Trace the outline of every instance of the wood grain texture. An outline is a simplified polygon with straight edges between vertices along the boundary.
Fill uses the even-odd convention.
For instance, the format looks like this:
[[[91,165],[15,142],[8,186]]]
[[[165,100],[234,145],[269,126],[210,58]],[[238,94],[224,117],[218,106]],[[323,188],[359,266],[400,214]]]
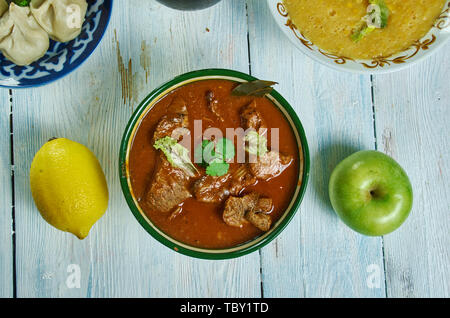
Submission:
[[[450,239],[449,235],[450,223],[450,190],[449,186],[450,172],[449,166],[450,158],[449,136],[450,108],[449,72],[450,42],[425,61],[399,73],[374,77],[377,140],[379,149],[396,159],[407,172],[413,185],[414,201],[412,212],[400,229],[384,238],[386,266],[387,291],[388,297],[450,297]]]
[[[12,233],[12,199],[11,176],[10,137],[10,112],[11,108],[10,104],[9,89],[0,89],[0,102],[1,106],[0,127],[0,132],[2,136],[0,143],[0,181],[2,186],[0,192],[0,202],[1,206],[0,211],[0,298],[13,296],[13,256]]]
[[[448,186],[450,153],[448,140],[449,104],[450,96],[448,84],[450,44],[425,61],[405,71],[373,77],[374,122],[370,77],[337,72],[324,67],[301,54],[285,37],[274,22],[264,0],[224,1],[209,10],[185,13],[165,8],[154,1],[115,1],[111,24],[101,44],[87,62],[67,77],[46,87],[13,91],[14,129],[16,253],[17,297],[393,297],[449,297],[450,257],[449,223],[450,191]],[[304,126],[310,147],[311,171],[308,189],[297,215],[279,237],[260,251],[238,259],[226,261],[202,261],[180,255],[164,247],[143,230],[129,210],[121,192],[118,177],[118,152],[123,130],[134,109],[149,92],[164,82],[184,72],[211,67],[229,68],[249,72],[249,56],[252,74],[262,79],[279,81],[277,89],[293,106]],[[46,140],[55,136],[62,136],[85,144],[98,156],[106,174],[110,192],[109,208],[103,218],[95,225],[87,239],[80,241],[70,234],[58,231],[44,221],[34,206],[29,186],[29,169],[34,155]],[[408,172],[414,187],[415,201],[411,216],[399,230],[382,238],[368,238],[353,232],[340,221],[332,210],[328,198],[328,181],[331,171],[340,160],[357,150],[376,148],[394,157]],[[0,160],[2,188],[0,192],[0,297],[11,297],[13,293],[13,258],[11,227],[11,164],[9,138],[2,138]],[[8,89],[0,89],[3,114],[0,121],[0,130],[5,137],[10,134]],[[66,282],[71,273],[71,263],[80,267],[81,288],[69,288]],[[374,273],[378,269],[380,286],[371,289],[368,281]],[[248,52],[247,31],[250,48]]]
[[[160,84],[184,72],[210,67],[234,68],[243,71],[247,70],[247,49],[245,4],[238,1],[225,1],[210,10],[193,13],[184,13],[168,9],[151,1],[116,1],[110,26],[100,46],[83,66],[71,75],[49,86],[30,90],[14,92],[15,120],[15,152],[17,163],[17,292],[19,297],[217,297],[260,297],[260,268],[258,252],[236,260],[215,262],[192,259],[175,253],[160,244],[143,230],[128,209],[120,189],[118,177],[118,152],[123,131],[132,112],[143,97]],[[41,218],[32,201],[29,187],[28,172],[34,154],[46,140],[54,136],[62,136],[85,144],[98,156],[106,174],[110,192],[109,208],[104,217],[95,225],[87,239],[80,241],[71,235],[54,229]],[[81,272],[81,288],[68,288],[66,284],[69,264],[78,264]]]
[[[375,145],[374,140],[370,77],[336,72],[322,66],[303,55],[286,39],[273,20],[265,1],[248,0],[251,63],[253,75],[261,79],[279,81],[277,88],[293,106],[304,126],[309,143],[311,159],[311,170],[309,187],[298,213],[292,222],[275,242],[262,250],[262,263],[264,296],[271,297],[385,297],[384,285],[382,243],[380,238],[367,238],[352,231],[338,219],[331,207],[328,197],[328,181],[332,170],[339,161],[356,150],[373,149]],[[380,288],[369,288],[366,281],[369,275],[367,269],[372,263],[380,267]]]

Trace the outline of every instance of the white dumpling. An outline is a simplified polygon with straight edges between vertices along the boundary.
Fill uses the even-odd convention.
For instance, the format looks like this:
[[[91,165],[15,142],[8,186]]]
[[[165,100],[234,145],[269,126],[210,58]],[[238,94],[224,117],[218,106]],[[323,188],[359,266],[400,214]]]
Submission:
[[[49,37],[45,30],[40,26],[32,15],[29,7],[21,7],[11,3],[8,11],[3,14],[0,18],[0,49],[6,58],[18,65],[28,65],[45,55],[49,47]]]
[[[38,22],[41,26],[49,35],[53,40],[61,42],[67,42],[74,39],[80,34],[83,22],[84,22],[87,9],[87,4],[86,0],[32,0],[30,4],[31,11]]]
[[[2,39],[6,36],[11,33],[11,29],[13,25],[13,23],[11,19],[0,19],[0,39]],[[9,8],[9,4],[4,0],[0,0],[0,17],[4,17],[2,16],[7,12]]]

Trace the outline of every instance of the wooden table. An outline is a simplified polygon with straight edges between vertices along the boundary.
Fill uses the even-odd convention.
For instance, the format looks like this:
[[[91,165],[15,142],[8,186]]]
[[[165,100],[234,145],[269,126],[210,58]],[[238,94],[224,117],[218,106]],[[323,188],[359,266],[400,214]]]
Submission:
[[[33,89],[15,90],[1,89],[2,111],[0,126],[1,201],[0,226],[0,296],[7,297],[329,297],[450,297],[450,195],[449,105],[450,44],[426,60],[404,71],[386,75],[355,75],[331,70],[302,55],[285,37],[274,22],[264,0],[228,0],[210,9],[198,12],[184,13],[168,9],[150,0],[117,0],[115,4],[110,25],[102,42],[90,59],[75,72],[51,85]],[[119,186],[118,169],[119,146],[126,123],[139,102],[154,88],[178,74],[202,68],[229,68],[279,82],[277,88],[290,102],[303,122],[310,146],[312,166],[309,186],[303,202],[295,218],[278,238],[260,251],[238,259],[223,261],[203,261],[180,255],[163,246],[144,231],[128,209]],[[54,136],[65,137],[87,145],[98,157],[105,171],[110,191],[110,204],[107,212],[84,241],[53,228],[44,221],[33,204],[29,183],[29,168],[34,155],[46,140]],[[409,218],[399,230],[384,237],[366,237],[353,232],[339,220],[331,208],[327,193],[327,186],[331,170],[344,157],[360,149],[377,149],[394,157],[407,171],[413,184],[415,195],[414,208]],[[79,268],[80,286],[70,281]]]

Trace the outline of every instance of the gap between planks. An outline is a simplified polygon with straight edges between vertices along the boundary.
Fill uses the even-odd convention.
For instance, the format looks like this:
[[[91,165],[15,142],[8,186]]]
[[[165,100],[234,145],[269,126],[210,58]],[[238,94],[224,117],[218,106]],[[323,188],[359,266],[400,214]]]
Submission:
[[[246,17],[247,29],[247,40],[248,60],[248,67],[249,75],[252,75],[251,55],[250,40],[250,24],[249,17],[248,4],[246,1],[245,6]],[[260,248],[258,251],[260,267],[259,273],[260,277],[260,290],[261,298],[264,298],[264,288],[263,275],[262,254]],[[276,238],[275,240],[275,245],[276,243]]]
[[[374,145],[375,150],[378,151],[377,133],[376,130],[376,114],[375,103],[374,82],[374,75],[372,74],[370,75],[371,93],[371,97],[373,120]],[[384,244],[384,238],[385,237],[381,236],[381,249],[383,261],[384,283],[385,298],[389,297],[388,296],[387,292],[386,265],[385,253]]]
[[[13,279],[13,298],[17,298],[16,270],[16,246],[15,223],[15,177],[14,152],[13,115],[13,93],[12,89],[9,89],[9,106],[10,112],[9,116],[10,130],[10,161],[11,183],[11,225],[12,247],[12,257]]]

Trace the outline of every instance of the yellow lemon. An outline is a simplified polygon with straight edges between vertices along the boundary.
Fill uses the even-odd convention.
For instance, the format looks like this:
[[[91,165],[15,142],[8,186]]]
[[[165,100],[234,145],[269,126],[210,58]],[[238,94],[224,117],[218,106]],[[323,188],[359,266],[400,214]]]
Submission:
[[[106,211],[108,203],[108,189],[104,173],[95,155],[85,146],[64,138],[58,138],[49,141],[37,152],[31,165],[30,176],[31,191],[35,203],[43,218],[50,224],[60,230],[72,233],[80,239],[84,239],[88,235],[91,228]]]

